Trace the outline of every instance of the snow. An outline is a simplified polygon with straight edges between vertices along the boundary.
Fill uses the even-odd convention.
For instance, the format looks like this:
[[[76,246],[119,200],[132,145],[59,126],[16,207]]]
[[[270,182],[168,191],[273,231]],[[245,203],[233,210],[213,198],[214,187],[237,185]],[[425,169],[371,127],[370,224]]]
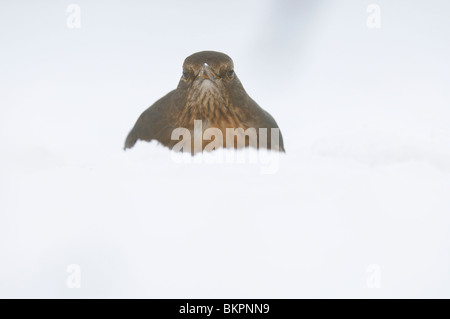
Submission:
[[[204,7],[200,1],[188,6],[181,1],[154,4],[135,1],[81,2],[81,29],[66,28],[66,4],[4,3],[0,12],[0,37],[2,44],[0,86],[0,297],[85,298],[101,297],[192,298],[297,298],[301,297],[416,298],[450,297],[450,161],[449,24],[446,14],[450,8],[447,1],[407,2],[380,1],[382,29],[367,29],[367,4],[360,1],[233,1],[224,8],[216,4]],[[184,163],[159,144],[140,142],[131,150],[122,151],[124,139],[142,110],[176,87],[184,57],[206,48],[225,52],[233,58],[236,72],[250,96],[275,117],[281,129],[287,153],[271,159],[276,169],[263,175],[265,162],[251,163]],[[81,289],[69,289],[66,283],[70,264],[81,266]],[[371,265],[380,270],[380,288],[370,288]],[[213,23],[203,17],[216,17]]]

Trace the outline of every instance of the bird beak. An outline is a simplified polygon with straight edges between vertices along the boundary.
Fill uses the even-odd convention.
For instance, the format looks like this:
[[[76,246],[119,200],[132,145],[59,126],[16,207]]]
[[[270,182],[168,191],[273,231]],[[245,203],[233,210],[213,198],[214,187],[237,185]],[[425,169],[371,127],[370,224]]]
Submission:
[[[204,63],[199,73],[195,79],[201,82],[204,80],[209,79],[207,80],[215,81],[218,77],[218,76],[210,66],[206,63]]]

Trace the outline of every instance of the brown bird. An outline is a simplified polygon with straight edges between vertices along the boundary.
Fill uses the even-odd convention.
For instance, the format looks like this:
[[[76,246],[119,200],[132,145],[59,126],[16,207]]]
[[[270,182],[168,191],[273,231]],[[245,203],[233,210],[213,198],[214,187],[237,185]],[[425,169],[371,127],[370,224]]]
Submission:
[[[238,148],[249,146],[260,148],[266,148],[284,152],[283,138],[277,124],[271,115],[260,107],[245,91],[234,70],[233,60],[226,54],[213,51],[203,51],[191,55],[185,59],[183,66],[183,72],[177,88],[160,99],[142,113],[126,139],[124,149],[132,148],[138,139],[147,141],[156,140],[168,148],[184,151],[189,151],[193,154],[204,150],[208,151],[222,146]],[[175,128],[184,128],[189,134],[184,142],[186,147],[175,146],[180,143],[180,134],[173,135]],[[195,143],[196,134],[200,133],[201,144]],[[195,119],[202,121],[194,123]]]

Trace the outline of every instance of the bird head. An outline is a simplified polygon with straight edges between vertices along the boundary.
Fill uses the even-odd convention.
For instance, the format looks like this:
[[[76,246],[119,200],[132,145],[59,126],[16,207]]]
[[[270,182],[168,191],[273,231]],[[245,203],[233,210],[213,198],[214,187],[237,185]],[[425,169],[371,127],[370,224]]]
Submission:
[[[219,94],[223,97],[232,95],[232,91],[243,90],[242,86],[234,71],[234,65],[232,59],[224,53],[212,51],[204,51],[193,54],[186,58],[183,64],[183,72],[178,87],[178,89],[188,90],[192,96],[196,96],[202,92],[207,92],[215,94]]]

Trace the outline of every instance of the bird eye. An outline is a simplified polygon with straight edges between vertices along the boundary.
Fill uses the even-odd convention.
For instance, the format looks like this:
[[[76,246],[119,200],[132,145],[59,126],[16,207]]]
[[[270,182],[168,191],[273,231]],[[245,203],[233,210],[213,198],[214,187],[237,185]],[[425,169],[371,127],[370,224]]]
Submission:
[[[234,71],[235,70],[232,69],[228,70],[227,75],[227,77],[231,79],[234,75]]]
[[[183,70],[182,77],[183,79],[187,80],[189,77],[189,72],[187,70]]]

